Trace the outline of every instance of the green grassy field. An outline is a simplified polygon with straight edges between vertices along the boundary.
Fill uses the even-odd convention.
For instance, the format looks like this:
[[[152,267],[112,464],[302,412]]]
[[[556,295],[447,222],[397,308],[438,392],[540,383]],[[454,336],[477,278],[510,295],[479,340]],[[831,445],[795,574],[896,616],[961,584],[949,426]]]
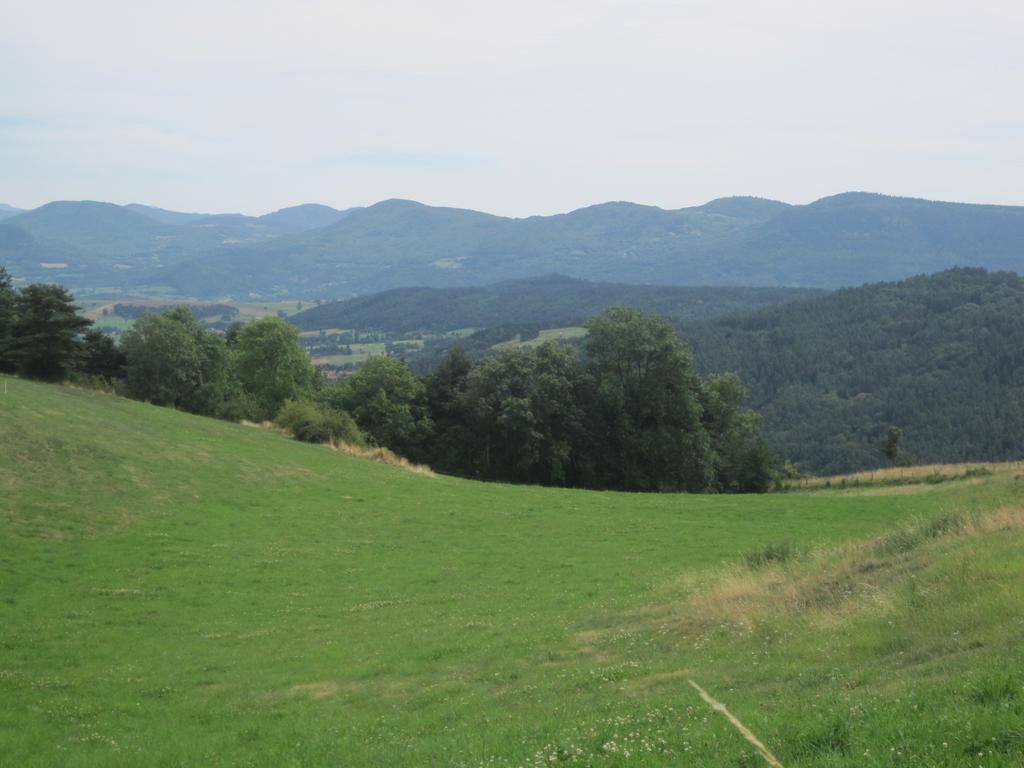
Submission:
[[[757,766],[765,763],[731,725],[705,705],[686,681],[693,679],[726,704],[788,766],[1019,766],[1024,764],[1024,573],[1021,480],[1016,469],[939,484],[755,496],[636,495],[493,485],[416,474],[294,441],[270,431],[209,420],[93,392],[10,379],[0,407],[0,764],[14,766],[541,766]]]
[[[541,330],[537,337],[525,341],[521,341],[517,339],[498,343],[494,345],[494,349],[526,348],[538,346],[548,341],[566,341],[585,337],[588,333],[586,328],[580,327],[565,327]]]
[[[221,301],[197,300],[185,298],[159,299],[138,299],[126,298],[118,301],[100,300],[85,300],[77,302],[85,316],[93,321],[99,327],[107,327],[125,331],[134,325],[135,319],[122,317],[114,313],[114,308],[118,303],[148,307],[155,312],[164,311],[180,304],[200,306],[214,304],[221,304],[233,307],[238,310],[238,315],[229,318],[225,317],[207,318],[211,320],[236,320],[240,322],[246,322],[268,316],[276,316],[279,310],[288,315],[296,313],[301,302],[294,301],[260,302],[242,302],[227,300]],[[106,309],[107,315],[102,314]]]
[[[352,351],[351,355],[335,355],[313,356],[312,360],[315,365],[342,365],[347,364],[360,365],[364,363],[371,357],[385,355],[386,344],[382,342],[369,342],[367,343],[353,343],[349,345]]]

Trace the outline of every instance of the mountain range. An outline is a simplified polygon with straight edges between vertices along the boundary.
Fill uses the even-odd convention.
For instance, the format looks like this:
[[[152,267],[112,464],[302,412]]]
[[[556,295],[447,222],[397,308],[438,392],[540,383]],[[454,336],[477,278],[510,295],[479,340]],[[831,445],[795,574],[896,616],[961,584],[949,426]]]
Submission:
[[[453,287],[478,285],[553,273],[590,280],[637,284],[748,286],[800,286],[830,289],[965,266],[1020,270],[1024,267],[1024,207],[949,203],[854,192],[839,194],[803,206],[752,197],[721,198],[700,206],[670,210],[624,202],[605,203],[558,215],[511,218],[396,199],[344,211],[310,203],[258,217],[183,213],[140,205],[121,206],[97,202],[53,202],[31,211],[10,214],[0,221],[0,262],[19,280],[61,282],[82,295],[152,294],[213,298],[341,298],[404,286]]]

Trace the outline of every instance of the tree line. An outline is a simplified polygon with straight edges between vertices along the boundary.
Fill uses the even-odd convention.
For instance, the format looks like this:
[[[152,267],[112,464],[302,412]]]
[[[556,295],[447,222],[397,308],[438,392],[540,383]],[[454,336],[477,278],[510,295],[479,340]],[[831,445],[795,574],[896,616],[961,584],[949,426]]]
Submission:
[[[774,459],[761,436],[758,416],[742,406],[745,394],[738,377],[727,373],[702,380],[695,371],[692,356],[668,321],[633,309],[611,308],[589,321],[585,351],[551,342],[534,347],[507,350],[475,362],[456,347],[432,373],[418,377],[405,363],[388,357],[373,357],[350,377],[331,383],[312,365],[295,328],[277,317],[230,325],[223,334],[204,328],[187,307],[143,314],[116,344],[76,311],[72,296],[61,286],[35,284],[16,290],[0,268],[0,370],[51,381],[72,378],[102,382],[135,399],[227,420],[276,421],[300,439],[380,445],[445,473],[487,480],[634,491],[755,492],[767,490],[774,480]]]

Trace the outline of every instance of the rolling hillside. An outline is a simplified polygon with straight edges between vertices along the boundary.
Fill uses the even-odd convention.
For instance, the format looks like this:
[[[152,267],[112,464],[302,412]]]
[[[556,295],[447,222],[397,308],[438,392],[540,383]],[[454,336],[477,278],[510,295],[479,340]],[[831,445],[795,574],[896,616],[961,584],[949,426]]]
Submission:
[[[260,765],[648,766],[761,764],[752,747],[688,686],[691,678],[727,704],[787,766],[1012,766],[1024,758],[1020,632],[1022,606],[1020,467],[996,467],[967,479],[905,487],[740,497],[611,494],[492,485],[415,474],[296,442],[270,431],[208,420],[102,394],[11,379],[0,401],[0,428],[5,444],[0,479],[0,756],[15,766]]]
[[[320,305],[292,316],[289,320],[303,331],[333,328],[373,329],[396,332],[437,331],[528,323],[549,327],[571,326],[589,318],[612,306],[629,306],[684,320],[696,320],[816,296],[822,292],[813,289],[759,288],[669,287],[595,283],[556,275],[550,275],[478,287],[452,288],[403,288]]]
[[[347,212],[309,204],[254,218],[237,215],[195,216],[136,206],[118,209],[122,217],[96,203],[56,203],[0,221],[0,259],[17,278],[57,279],[80,291],[119,290],[198,297],[337,298],[407,286],[452,287],[479,285],[556,273],[586,280],[637,284],[840,287],[963,266],[1018,270],[1024,267],[1024,208],[938,202],[849,192],[800,206],[753,198],[722,198],[697,207],[669,210],[623,202],[606,203],[558,215],[512,219],[463,209],[432,207],[405,200],[390,200]],[[82,232],[77,222],[92,216],[100,233]]]

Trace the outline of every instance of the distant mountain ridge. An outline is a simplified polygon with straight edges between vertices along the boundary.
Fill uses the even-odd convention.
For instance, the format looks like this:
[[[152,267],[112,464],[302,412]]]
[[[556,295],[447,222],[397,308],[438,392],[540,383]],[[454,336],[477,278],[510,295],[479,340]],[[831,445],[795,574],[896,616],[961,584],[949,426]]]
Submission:
[[[123,207],[97,203],[52,203],[34,211],[13,215],[0,222],[0,262],[19,278],[57,280],[80,292],[115,290],[198,297],[339,298],[405,286],[452,287],[480,285],[556,273],[593,281],[639,284],[840,287],[966,266],[1016,270],[1024,269],[1024,207],[948,203],[864,193],[842,193],[804,206],[751,197],[720,198],[700,206],[673,210],[622,202],[600,204],[563,214],[512,219],[464,209],[433,207],[406,200],[387,200],[368,207],[342,211],[309,203],[258,217],[180,213],[136,205]]]
[[[25,212],[23,209],[17,208],[0,202],[0,221],[17,215]]]
[[[340,220],[349,212],[335,209],[324,205],[311,203],[289,207],[256,217],[235,213],[218,214],[200,213],[186,213],[140,204],[128,204],[125,208],[142,214],[162,224],[174,225],[187,224],[202,220],[207,224],[229,222],[236,224],[249,223],[268,226],[279,234],[292,233],[328,226]]]
[[[150,218],[159,223],[172,225],[185,224],[210,216],[210,214],[190,212],[192,213],[180,212],[142,204],[126,204],[124,208],[141,214]]]

